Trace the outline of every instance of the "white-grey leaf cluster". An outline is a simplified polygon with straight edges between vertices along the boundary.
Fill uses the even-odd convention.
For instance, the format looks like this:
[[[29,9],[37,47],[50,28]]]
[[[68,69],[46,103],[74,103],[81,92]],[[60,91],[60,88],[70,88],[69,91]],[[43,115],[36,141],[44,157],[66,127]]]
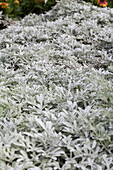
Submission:
[[[61,0],[53,9],[45,14],[38,15],[34,14],[29,14],[20,21],[16,21],[7,28],[0,31],[0,170],[74,170],[78,169],[83,170],[105,170],[113,170],[113,64],[113,9],[106,8],[104,9],[91,5],[93,4],[72,0]]]

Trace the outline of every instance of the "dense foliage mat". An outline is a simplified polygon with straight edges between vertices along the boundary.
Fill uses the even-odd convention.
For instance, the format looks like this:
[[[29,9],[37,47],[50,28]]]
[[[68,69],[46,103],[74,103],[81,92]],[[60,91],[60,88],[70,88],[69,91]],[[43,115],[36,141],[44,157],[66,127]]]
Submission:
[[[35,14],[30,14],[20,21],[14,23],[6,29],[0,31],[0,169],[3,170],[56,170],[77,170],[86,170],[90,169],[94,170],[113,169],[113,64],[113,53],[112,49],[113,45],[113,27],[112,23],[113,9],[100,9],[84,2],[80,3],[73,0],[61,0],[52,10],[39,16]]]

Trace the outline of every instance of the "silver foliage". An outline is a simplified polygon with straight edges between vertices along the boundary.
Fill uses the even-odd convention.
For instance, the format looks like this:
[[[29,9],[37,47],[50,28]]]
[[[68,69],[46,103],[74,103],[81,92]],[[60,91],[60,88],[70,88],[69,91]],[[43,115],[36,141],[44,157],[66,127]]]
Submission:
[[[30,14],[20,21],[16,21],[6,29],[0,31],[0,170],[58,170],[71,170],[80,169],[85,170],[89,169],[93,170],[97,169],[101,170],[105,169],[112,170],[113,164],[113,68],[112,64],[113,60],[113,25],[112,18],[113,10],[108,8],[104,9],[93,6],[89,3],[82,2],[71,0],[61,0],[52,10],[39,16],[35,14]]]

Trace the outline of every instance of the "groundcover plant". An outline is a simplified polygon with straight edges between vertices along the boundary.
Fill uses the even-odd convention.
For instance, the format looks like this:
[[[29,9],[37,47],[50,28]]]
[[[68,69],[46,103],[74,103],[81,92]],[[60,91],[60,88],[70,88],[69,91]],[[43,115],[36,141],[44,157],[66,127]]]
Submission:
[[[0,170],[86,170],[91,169],[106,170],[113,170],[113,64],[113,9],[108,8],[104,9],[94,6],[89,3],[72,0],[61,0],[53,9],[45,14],[38,15],[34,14],[29,14],[20,21],[15,21],[12,25],[5,29],[0,31]]]

